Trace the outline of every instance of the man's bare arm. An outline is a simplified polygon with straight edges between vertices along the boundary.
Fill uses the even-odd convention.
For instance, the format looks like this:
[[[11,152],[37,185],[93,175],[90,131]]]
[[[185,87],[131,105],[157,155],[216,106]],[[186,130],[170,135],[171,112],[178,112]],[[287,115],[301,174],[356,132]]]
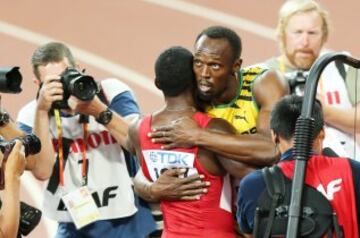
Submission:
[[[175,123],[171,125],[158,128],[149,134],[155,143],[167,143],[163,148],[168,149],[178,147],[183,147],[200,146],[212,151],[225,157],[253,166],[264,166],[273,164],[278,157],[278,153],[275,151],[274,146],[270,138],[269,121],[270,112],[273,106],[280,98],[288,93],[288,86],[285,80],[277,73],[273,71],[269,71],[260,76],[254,83],[254,95],[257,102],[261,107],[257,121],[257,126],[258,134],[252,135],[229,135],[216,132],[205,129],[199,128],[195,121],[189,118],[181,118]]]
[[[270,165],[275,161],[277,155],[274,151],[274,147],[269,136],[265,136],[260,134],[248,135],[233,135],[220,133],[218,132],[200,128],[192,118],[182,118],[175,124],[168,126],[164,126],[148,134],[153,138],[153,142],[158,143],[168,143],[163,146],[164,149],[169,149],[177,147],[187,147],[198,146],[203,147],[216,153],[243,163],[256,166]]]
[[[180,176],[184,175],[186,171],[185,169],[169,169],[160,175],[160,177],[153,183],[148,181],[140,170],[136,176],[134,180],[135,191],[144,199],[148,201],[155,202],[162,200],[199,200],[201,195],[207,192],[207,187],[210,186],[210,182],[206,182],[202,180],[205,176],[197,174],[184,178],[180,178]]]
[[[332,106],[327,105],[323,105],[324,116],[325,122],[329,125],[349,134],[354,135],[354,133],[360,133],[360,103],[350,109],[339,108]]]
[[[141,167],[134,179],[134,183],[135,191],[144,199],[148,201],[171,200],[197,200],[202,194],[207,192],[206,188],[211,184],[202,180],[204,176],[198,174],[184,178],[179,178],[185,174],[186,170],[181,168],[175,169],[170,169],[161,174],[159,178],[153,183],[152,183],[143,175]],[[139,120],[130,124],[126,143],[131,152],[136,154],[138,159],[142,158],[139,137],[139,127],[141,120]]]

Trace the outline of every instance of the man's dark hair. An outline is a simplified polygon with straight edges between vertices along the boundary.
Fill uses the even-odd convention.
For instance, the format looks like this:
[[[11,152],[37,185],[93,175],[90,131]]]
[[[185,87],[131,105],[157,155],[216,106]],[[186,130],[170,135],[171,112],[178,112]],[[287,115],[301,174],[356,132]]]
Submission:
[[[274,132],[274,133],[287,140],[290,140],[294,135],[295,131],[295,127],[297,119],[300,116],[302,107],[303,97],[298,96],[294,95],[289,95],[284,97],[276,104],[271,113],[270,122],[270,127]],[[314,131],[314,136],[317,136],[322,129],[324,125],[324,121],[322,109],[320,102],[317,99],[313,107],[312,116],[315,122]]]
[[[186,88],[193,87],[195,80],[195,76],[193,70],[193,57],[192,53],[188,50],[180,46],[174,46],[162,52],[157,59],[155,65],[155,85],[161,90],[162,90],[165,96],[176,96],[183,92]]]
[[[197,36],[196,41],[197,42],[201,36],[205,35],[210,38],[215,39],[226,39],[229,43],[233,53],[233,60],[240,58],[241,53],[242,49],[242,45],[241,40],[238,34],[234,31],[228,28],[221,26],[212,26],[210,27],[205,29]]]
[[[76,65],[75,60],[70,50],[65,44],[58,42],[50,42],[36,49],[32,56],[31,61],[31,62],[35,76],[39,79],[40,79],[40,77],[38,69],[39,66],[45,65],[51,62],[59,62],[66,58],[68,59],[70,66],[75,67]]]

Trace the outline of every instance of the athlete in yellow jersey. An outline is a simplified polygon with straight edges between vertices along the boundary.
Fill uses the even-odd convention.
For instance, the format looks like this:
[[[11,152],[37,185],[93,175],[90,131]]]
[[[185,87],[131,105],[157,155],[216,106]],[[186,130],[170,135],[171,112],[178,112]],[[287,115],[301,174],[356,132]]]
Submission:
[[[210,116],[224,119],[232,124],[236,130],[238,134],[253,134],[257,132],[256,125],[259,112],[259,107],[253,95],[252,86],[254,80],[266,70],[256,67],[252,68],[248,68],[241,70],[238,76],[239,83],[238,94],[235,98],[228,103],[221,104],[207,107],[206,111]]]

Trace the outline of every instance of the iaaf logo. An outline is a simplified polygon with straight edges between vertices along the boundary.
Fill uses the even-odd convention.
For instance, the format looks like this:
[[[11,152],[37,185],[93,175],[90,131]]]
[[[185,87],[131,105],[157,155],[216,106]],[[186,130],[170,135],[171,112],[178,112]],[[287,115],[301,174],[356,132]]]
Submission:
[[[89,135],[86,142],[87,147],[86,150],[90,148],[97,148],[102,144],[107,145],[112,144],[116,144],[117,142],[115,138],[107,131],[100,131],[102,132],[88,134]],[[85,146],[84,139],[82,138],[78,138],[76,139],[66,139],[71,141],[70,144],[70,152],[75,153],[80,153],[84,152]],[[55,150],[57,151],[58,141],[57,139],[53,139],[53,145]]]
[[[330,181],[327,186],[326,191],[322,184],[318,185],[317,190],[323,194],[327,199],[331,201],[332,200],[334,199],[334,194],[337,192],[341,190],[341,186],[342,180],[341,178]]]
[[[144,150],[143,153],[145,160],[150,161],[155,164],[163,164],[181,166],[192,166],[194,161],[195,155],[192,153],[181,152],[173,151],[153,150]]]

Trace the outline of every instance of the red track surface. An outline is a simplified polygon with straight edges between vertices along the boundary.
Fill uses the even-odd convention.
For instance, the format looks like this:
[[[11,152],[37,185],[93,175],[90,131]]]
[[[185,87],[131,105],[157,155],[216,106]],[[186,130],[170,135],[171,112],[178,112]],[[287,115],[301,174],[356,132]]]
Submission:
[[[163,49],[173,45],[182,45],[191,49],[195,38],[202,29],[211,25],[226,25],[238,32],[243,41],[243,52],[244,66],[258,62],[278,53],[276,41],[245,30],[240,26],[234,26],[231,22],[225,23],[221,20],[205,18],[199,15],[189,13],[189,9],[182,12],[152,3],[140,0],[110,0],[102,1],[76,0],[48,1],[44,0],[30,1],[6,0],[1,3],[0,26],[0,66],[6,66],[15,65],[20,66],[23,77],[23,92],[18,95],[2,95],[2,104],[11,114],[15,118],[20,107],[35,96],[36,88],[32,81],[32,74],[30,64],[31,54],[38,45],[44,43],[42,39],[22,34],[18,31],[12,32],[17,27],[66,43],[105,59],[113,64],[105,67],[103,63],[96,62],[81,54],[75,56],[79,58],[82,66],[86,68],[88,73],[98,78],[111,77],[119,77],[119,68],[124,67],[144,76],[144,78],[138,78],[123,76],[123,80],[134,90],[142,111],[148,113],[160,107],[162,100],[159,92],[155,93],[145,89],[143,85],[149,86],[155,91],[152,80],[154,60]],[[360,0],[350,0],[343,2],[327,0],[322,0],[331,14],[332,24],[332,31],[326,48],[351,51],[354,56],[360,56],[360,33],[356,26],[359,21]],[[187,1],[180,2],[193,4],[252,21],[269,28],[275,28],[278,10],[283,1],[277,0],[265,1],[205,0]],[[39,201],[29,196],[30,192],[36,185],[30,182],[31,186],[23,187],[23,199],[32,204]],[[45,223],[43,222],[29,237],[53,237],[45,230]],[[162,2],[175,6],[173,0],[162,0]],[[2,28],[3,22],[11,25],[9,29]],[[208,16],[206,11],[198,11]]]

